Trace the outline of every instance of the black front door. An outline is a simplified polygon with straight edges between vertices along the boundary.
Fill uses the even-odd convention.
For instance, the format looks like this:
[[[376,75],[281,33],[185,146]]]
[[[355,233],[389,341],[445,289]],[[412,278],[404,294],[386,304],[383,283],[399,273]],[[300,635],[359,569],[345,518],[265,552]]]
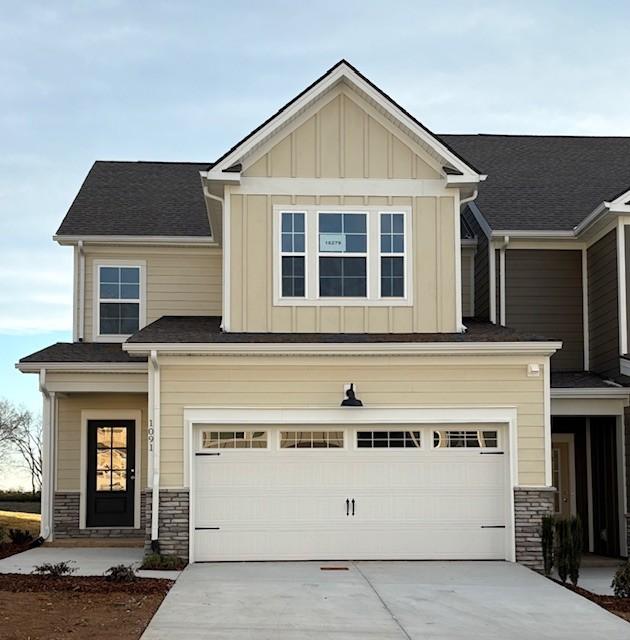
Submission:
[[[135,422],[128,420],[89,420],[87,427],[88,432],[87,497],[86,522],[87,527],[134,527],[135,468]]]

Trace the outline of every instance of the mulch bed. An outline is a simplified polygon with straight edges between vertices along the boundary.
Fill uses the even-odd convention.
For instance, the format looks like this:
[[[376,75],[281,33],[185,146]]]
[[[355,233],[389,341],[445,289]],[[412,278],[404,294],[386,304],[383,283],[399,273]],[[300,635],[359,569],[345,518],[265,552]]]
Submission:
[[[25,574],[0,574],[0,591],[15,593],[40,592],[53,592],[68,591],[76,593],[105,593],[166,594],[174,582],[166,579],[141,578],[128,582],[117,582],[109,581],[102,577],[82,576],[64,576],[58,578]]]
[[[174,582],[169,580],[155,579],[140,579],[130,582],[111,582],[102,577],[87,577],[69,576],[57,578],[17,574],[0,574],[0,639],[5,640],[76,640],[86,638],[93,640],[138,640]]]

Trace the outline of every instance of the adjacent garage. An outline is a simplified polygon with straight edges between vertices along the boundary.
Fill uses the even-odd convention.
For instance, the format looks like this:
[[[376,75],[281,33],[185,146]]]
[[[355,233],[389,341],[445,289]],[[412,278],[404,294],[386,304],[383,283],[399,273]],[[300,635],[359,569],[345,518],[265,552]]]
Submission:
[[[512,509],[507,426],[495,424],[479,425],[446,424],[430,425],[293,425],[289,424],[205,425],[192,425],[191,491],[192,549],[195,561],[365,559],[505,559],[509,556]]]

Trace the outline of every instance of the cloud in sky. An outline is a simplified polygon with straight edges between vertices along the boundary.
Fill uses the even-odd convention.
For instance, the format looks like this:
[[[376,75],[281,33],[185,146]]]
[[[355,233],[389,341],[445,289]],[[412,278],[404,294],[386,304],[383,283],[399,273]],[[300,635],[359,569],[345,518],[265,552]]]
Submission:
[[[14,334],[71,329],[71,250],[54,246],[51,238],[94,159],[212,160],[343,56],[348,59],[432,129],[441,132],[478,132],[630,135],[630,86],[626,81],[630,60],[626,29],[630,12],[629,3],[559,2],[407,2],[323,1],[307,4],[286,1],[248,2],[90,1],[3,3],[0,35],[0,333]]]

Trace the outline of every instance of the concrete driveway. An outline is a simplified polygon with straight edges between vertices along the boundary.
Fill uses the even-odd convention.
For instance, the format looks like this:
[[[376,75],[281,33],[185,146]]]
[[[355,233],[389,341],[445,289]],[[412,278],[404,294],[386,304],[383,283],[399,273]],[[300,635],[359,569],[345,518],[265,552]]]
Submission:
[[[518,565],[500,562],[373,562],[287,563],[214,563],[193,565],[186,569],[166,598],[143,636],[143,640],[189,639],[326,640],[496,639],[525,640],[547,638],[579,640],[630,639],[630,624],[550,581]],[[320,569],[347,566],[347,571]]]

